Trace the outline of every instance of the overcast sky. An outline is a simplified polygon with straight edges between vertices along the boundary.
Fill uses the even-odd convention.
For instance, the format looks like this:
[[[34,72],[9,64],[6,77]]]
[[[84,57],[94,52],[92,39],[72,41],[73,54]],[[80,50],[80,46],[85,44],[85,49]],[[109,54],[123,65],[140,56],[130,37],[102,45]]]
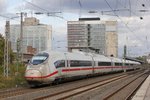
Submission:
[[[48,24],[52,25],[53,29],[53,49],[60,50],[66,50],[67,44],[67,21],[74,20],[78,20],[79,17],[100,17],[102,21],[103,20],[117,20],[118,22],[118,36],[119,52],[119,56],[122,56],[123,50],[123,45],[127,45],[128,50],[128,54],[131,56],[136,56],[143,55],[149,52],[150,52],[150,0],[0,0],[0,15],[3,16],[3,17],[0,17],[1,24],[0,25],[0,33],[4,34],[4,29],[5,21],[9,19],[4,17],[11,17],[9,18],[19,16],[15,14],[21,12],[27,12],[29,17],[33,16],[39,18],[41,23]],[[54,17],[43,15],[36,15],[32,14],[35,12],[41,12],[45,13],[50,12],[62,12],[55,14],[60,17],[52,16]],[[17,18],[13,20],[10,20],[12,25],[13,24],[19,23],[19,18]],[[91,11],[96,13],[88,13],[91,12]]]

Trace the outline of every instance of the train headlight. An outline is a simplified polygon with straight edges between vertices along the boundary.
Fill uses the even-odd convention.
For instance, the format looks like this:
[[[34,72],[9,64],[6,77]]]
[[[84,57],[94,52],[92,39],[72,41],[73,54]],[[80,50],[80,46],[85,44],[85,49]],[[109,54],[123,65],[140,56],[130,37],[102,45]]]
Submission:
[[[39,68],[41,71],[43,69],[44,65],[40,65]]]
[[[41,70],[42,70],[42,67],[38,68]]]

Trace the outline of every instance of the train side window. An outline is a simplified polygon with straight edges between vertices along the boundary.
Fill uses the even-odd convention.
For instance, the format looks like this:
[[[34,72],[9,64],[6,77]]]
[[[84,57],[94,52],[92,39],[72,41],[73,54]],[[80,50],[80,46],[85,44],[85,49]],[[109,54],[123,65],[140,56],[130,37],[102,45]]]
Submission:
[[[70,63],[70,67],[78,67],[79,65],[79,61],[73,60],[71,60]]]
[[[98,66],[111,66],[111,62],[98,62]]]
[[[65,60],[59,60],[54,63],[54,64],[56,68],[65,67]]]
[[[129,66],[129,63],[124,64],[127,66]]]
[[[121,63],[115,63],[115,66],[121,66]]]
[[[80,61],[79,64],[80,62],[80,66],[92,66],[92,62],[90,61]]]
[[[90,61],[83,61],[75,60],[71,60],[70,63],[70,67],[79,67],[88,66],[92,66],[92,62]]]

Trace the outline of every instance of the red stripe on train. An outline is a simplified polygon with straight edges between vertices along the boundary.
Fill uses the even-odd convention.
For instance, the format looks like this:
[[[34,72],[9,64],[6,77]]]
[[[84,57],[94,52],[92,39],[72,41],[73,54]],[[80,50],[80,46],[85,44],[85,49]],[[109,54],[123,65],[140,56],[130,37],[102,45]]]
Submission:
[[[94,68],[72,68],[70,69],[62,69],[62,72],[75,71],[86,70],[90,70]]]
[[[128,68],[124,66],[125,67],[121,66],[116,66],[118,67],[100,67],[88,68],[76,68],[66,69],[62,69],[62,72],[77,71],[83,70],[87,70],[100,69],[104,69],[117,68]]]
[[[62,69],[62,72],[67,72],[74,71],[87,70],[99,69],[103,69],[116,68],[128,68],[125,66],[118,66],[116,67],[101,67],[87,68],[76,68],[66,69]],[[58,73],[58,71],[56,71],[48,75],[39,77],[28,76],[24,78],[45,78],[50,77]]]
[[[24,78],[45,78],[50,77],[58,73],[58,71],[56,71],[48,75],[39,77],[28,76]]]

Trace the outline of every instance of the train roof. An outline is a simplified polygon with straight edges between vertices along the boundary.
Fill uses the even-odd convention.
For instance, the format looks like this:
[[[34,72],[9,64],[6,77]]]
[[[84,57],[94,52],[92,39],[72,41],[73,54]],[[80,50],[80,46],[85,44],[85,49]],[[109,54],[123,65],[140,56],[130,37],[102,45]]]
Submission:
[[[109,62],[111,61],[109,58],[103,55],[92,53],[83,52],[77,51],[79,52],[74,52],[72,53],[76,53],[89,56],[91,57],[89,58],[93,57],[94,61],[98,61]]]
[[[114,62],[117,62],[122,63],[124,61],[122,59],[114,57],[107,57],[110,59]]]
[[[126,63],[130,63],[139,64],[139,62],[132,61],[130,60],[126,60],[119,58],[111,57],[107,57],[103,55],[92,53],[83,52],[79,51],[73,52],[67,52],[53,51],[42,51],[47,53],[50,55],[48,56],[53,56],[52,60],[53,59],[59,60],[62,59],[66,59],[66,58],[70,60],[87,60],[91,61],[93,59],[90,57],[93,57],[94,61],[110,62],[113,61],[113,62],[117,62],[122,63],[122,62]],[[41,51],[40,53],[42,53]]]

